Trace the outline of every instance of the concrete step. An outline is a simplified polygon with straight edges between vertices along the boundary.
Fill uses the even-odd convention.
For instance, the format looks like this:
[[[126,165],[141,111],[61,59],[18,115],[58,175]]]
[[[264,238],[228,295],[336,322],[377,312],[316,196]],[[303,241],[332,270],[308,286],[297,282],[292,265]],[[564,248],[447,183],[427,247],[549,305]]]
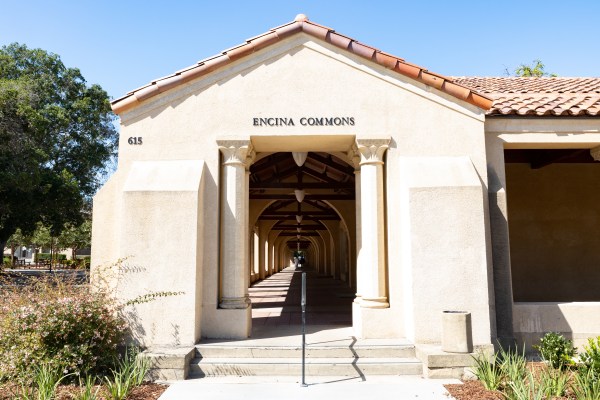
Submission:
[[[264,358],[250,357],[234,358],[203,358],[197,357],[191,361],[189,378],[197,378],[217,376],[289,376],[301,374],[301,358],[278,358],[274,357]],[[368,358],[342,357],[326,358],[306,358],[306,375],[348,376],[403,375],[422,375],[422,364],[417,358]]]
[[[407,344],[403,345],[394,345],[360,344],[362,345],[349,346],[345,345],[337,346],[324,346],[312,345],[307,347],[306,352],[306,358],[407,358],[416,357],[414,345]],[[229,346],[221,344],[198,344],[196,347],[198,357],[207,358],[301,358],[302,346]]]

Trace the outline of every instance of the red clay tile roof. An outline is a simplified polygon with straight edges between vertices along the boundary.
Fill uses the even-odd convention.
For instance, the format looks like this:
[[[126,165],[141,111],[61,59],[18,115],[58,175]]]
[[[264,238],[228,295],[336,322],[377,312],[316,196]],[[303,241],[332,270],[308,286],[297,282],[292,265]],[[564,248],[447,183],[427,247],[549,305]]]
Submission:
[[[424,68],[404,61],[404,60],[371,47],[338,33],[331,29],[311,22],[302,14],[297,16],[295,20],[256,37],[249,39],[243,44],[225,51],[219,55],[200,61],[196,64],[169,76],[156,80],[145,86],[135,90],[112,102],[113,111],[118,114],[131,108],[143,101],[170,89],[204,75],[252,53],[297,33],[302,32],[327,42],[337,47],[351,52],[359,56],[379,64],[398,73],[426,84],[485,110],[489,110],[492,104],[491,99],[447,77],[431,72]]]
[[[600,116],[600,78],[535,77],[454,77],[454,82],[470,88],[493,98],[493,104],[491,109],[487,111],[487,115],[547,116]]]

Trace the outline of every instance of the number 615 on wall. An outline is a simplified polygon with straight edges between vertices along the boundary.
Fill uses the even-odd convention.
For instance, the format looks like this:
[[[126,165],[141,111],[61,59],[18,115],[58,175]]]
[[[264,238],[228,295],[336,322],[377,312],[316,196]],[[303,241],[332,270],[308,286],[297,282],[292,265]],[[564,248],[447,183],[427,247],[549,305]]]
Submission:
[[[128,144],[131,145],[141,145],[143,144],[142,139],[142,137],[129,137],[128,140]]]

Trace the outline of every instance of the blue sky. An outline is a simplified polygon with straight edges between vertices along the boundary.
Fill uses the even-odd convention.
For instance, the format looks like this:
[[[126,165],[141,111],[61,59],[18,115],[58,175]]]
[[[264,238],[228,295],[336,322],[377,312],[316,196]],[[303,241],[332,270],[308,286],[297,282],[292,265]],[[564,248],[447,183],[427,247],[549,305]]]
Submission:
[[[598,44],[600,17],[600,0],[487,1],[415,0],[363,1],[339,0],[217,1],[58,0],[52,1],[0,0],[0,45],[16,42],[58,53],[67,66],[79,68],[88,82],[100,84],[114,99],[120,97],[128,91],[208,57],[274,27],[290,21],[299,13],[304,13],[313,21],[330,27],[341,33],[441,74],[457,76],[502,76],[506,69],[513,71],[519,64],[541,59],[546,65],[546,70],[562,76],[600,76],[600,53]]]

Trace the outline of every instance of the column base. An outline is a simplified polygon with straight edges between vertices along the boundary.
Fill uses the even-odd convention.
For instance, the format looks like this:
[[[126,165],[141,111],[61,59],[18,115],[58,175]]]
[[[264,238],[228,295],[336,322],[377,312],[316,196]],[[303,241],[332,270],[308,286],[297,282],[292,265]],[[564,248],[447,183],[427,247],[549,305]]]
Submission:
[[[245,309],[251,307],[251,302],[248,296],[243,297],[235,298],[222,298],[218,308],[225,309]]]
[[[211,325],[210,329],[206,336],[211,338],[220,339],[245,339],[251,336],[252,328],[252,307],[248,307],[244,309],[216,309],[212,319],[208,324]]]
[[[360,303],[359,303],[362,308],[373,308],[377,309],[384,308],[389,308],[389,302],[387,301],[387,297],[366,297],[362,296],[360,299]]]
[[[392,326],[390,326],[390,308],[364,308],[359,302],[354,302],[352,305],[352,312],[353,328],[356,336],[362,339],[371,339],[392,338],[397,337],[397,334]]]

